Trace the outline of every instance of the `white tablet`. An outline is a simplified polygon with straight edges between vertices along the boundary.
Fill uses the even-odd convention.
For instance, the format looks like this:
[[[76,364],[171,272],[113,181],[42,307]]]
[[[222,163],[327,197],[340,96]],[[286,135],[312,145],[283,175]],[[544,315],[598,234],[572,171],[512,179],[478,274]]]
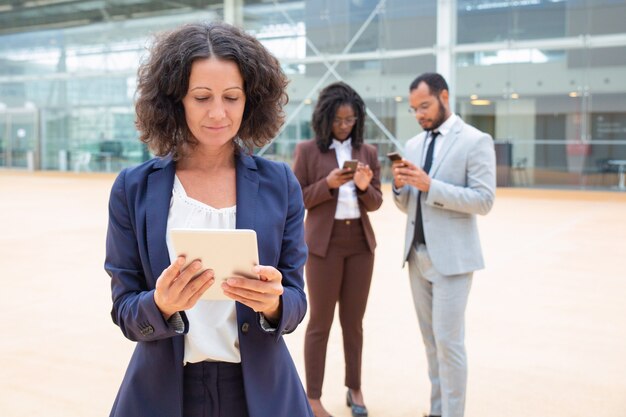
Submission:
[[[249,278],[259,278],[251,274],[251,268],[259,263],[256,231],[247,229],[186,229],[174,228],[169,231],[176,256],[186,255],[186,266],[196,259],[201,259],[204,270],[211,269],[215,272],[215,282],[201,297],[201,299],[212,300],[233,300],[224,295],[221,284],[224,280],[235,275],[245,276]]]

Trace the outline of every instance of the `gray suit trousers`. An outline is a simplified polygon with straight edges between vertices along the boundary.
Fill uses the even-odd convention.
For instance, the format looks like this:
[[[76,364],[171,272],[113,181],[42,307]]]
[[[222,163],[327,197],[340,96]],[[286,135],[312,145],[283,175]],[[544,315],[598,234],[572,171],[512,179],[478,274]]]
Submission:
[[[425,245],[420,244],[418,248],[412,248],[409,257],[409,275],[415,307],[426,351],[431,385],[431,407],[430,414],[445,417],[463,417],[464,413],[467,379],[467,361],[464,341],[465,311],[472,282],[473,273],[446,276],[437,272],[434,268]]]

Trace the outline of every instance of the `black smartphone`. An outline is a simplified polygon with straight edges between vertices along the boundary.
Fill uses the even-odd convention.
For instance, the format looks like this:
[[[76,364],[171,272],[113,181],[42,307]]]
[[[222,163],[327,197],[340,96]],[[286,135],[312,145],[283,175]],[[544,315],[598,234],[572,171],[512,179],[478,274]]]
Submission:
[[[358,164],[358,160],[346,160],[343,165],[343,169],[348,169],[350,170],[352,175],[356,172]]]
[[[387,153],[387,156],[392,163],[398,162],[402,160],[402,156],[397,152],[389,152],[391,153]]]

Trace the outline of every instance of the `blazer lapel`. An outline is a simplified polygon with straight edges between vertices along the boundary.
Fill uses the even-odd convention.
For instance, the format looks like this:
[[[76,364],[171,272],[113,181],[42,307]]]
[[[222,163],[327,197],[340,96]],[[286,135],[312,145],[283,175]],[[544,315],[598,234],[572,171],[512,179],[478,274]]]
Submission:
[[[148,176],[146,196],[146,235],[149,259],[153,275],[155,282],[163,270],[169,266],[170,262],[166,241],[167,220],[171,201],[175,170],[175,164],[169,156],[155,165],[155,170]]]
[[[339,167],[338,163],[335,148],[329,150],[326,152],[316,152],[317,156],[315,158],[318,160],[312,165],[319,168],[316,175],[320,175],[325,172],[329,172]],[[352,152],[352,157],[354,157],[354,149]]]
[[[324,159],[324,163],[328,165],[330,168],[330,170],[334,169],[338,167],[339,167],[337,159],[336,151],[333,147],[333,149],[329,149],[327,152],[321,153],[320,154],[323,159]]]
[[[258,198],[259,180],[256,163],[252,157],[244,154],[239,154],[236,159],[236,197],[237,201],[236,220],[236,229],[255,229],[255,216]]]
[[[459,119],[452,127],[450,131],[450,136],[446,138],[434,161],[429,175],[432,177],[435,175],[442,162],[453,145],[458,139],[458,137],[464,123]]]

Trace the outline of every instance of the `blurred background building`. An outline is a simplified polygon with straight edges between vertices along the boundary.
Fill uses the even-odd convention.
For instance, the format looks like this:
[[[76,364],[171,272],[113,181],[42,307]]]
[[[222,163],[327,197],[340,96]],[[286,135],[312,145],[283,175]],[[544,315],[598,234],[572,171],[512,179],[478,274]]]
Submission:
[[[470,123],[490,133],[496,141],[499,186],[511,186],[626,190],[623,171],[626,167],[626,1],[622,0],[249,0],[200,1],[98,0],[0,0],[0,169],[113,172],[151,157],[136,137],[133,102],[137,68],[153,33],[191,21],[220,19],[239,25],[260,39],[279,58],[290,79],[287,122],[278,138],[268,147],[256,151],[264,156],[290,162],[296,141],[311,138],[310,118],[319,90],[332,81],[345,80],[364,96],[368,107],[367,140],[378,146],[385,179],[390,179],[384,153],[399,149],[421,129],[407,109],[408,84],[419,74],[428,70],[442,73],[449,80],[453,110]]]

